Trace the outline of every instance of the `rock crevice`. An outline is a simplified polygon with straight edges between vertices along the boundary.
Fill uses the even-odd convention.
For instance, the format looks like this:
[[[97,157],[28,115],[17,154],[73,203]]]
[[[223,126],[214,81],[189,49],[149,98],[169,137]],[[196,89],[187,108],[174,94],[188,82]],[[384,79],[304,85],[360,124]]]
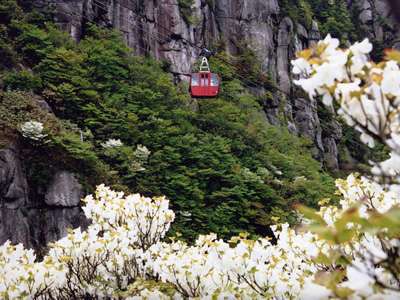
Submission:
[[[28,187],[26,175],[24,172],[24,162],[20,154],[19,147],[14,144],[8,147],[0,150],[0,244],[8,240],[14,243],[22,243],[27,247],[36,249],[50,242],[64,237],[67,233],[67,228],[82,226],[86,226],[88,221],[85,218],[79,205],[83,193],[82,188],[74,174],[64,170],[60,170],[54,174],[48,187],[44,199],[35,199],[29,192],[37,187]]]
[[[272,96],[264,101],[266,121],[276,125],[286,125],[293,134],[298,134],[311,139],[314,143],[313,155],[333,171],[340,167],[338,144],[342,137],[340,125],[334,120],[321,120],[316,102],[310,101],[293,85],[290,62],[297,51],[312,45],[321,38],[317,22],[313,21],[308,29],[282,14],[278,0],[220,0],[216,1],[194,0],[192,9],[186,12],[180,9],[178,0],[71,0],[41,0],[34,3],[40,8],[50,7],[54,9],[56,23],[76,40],[82,39],[86,22],[95,22],[102,26],[113,27],[120,30],[128,46],[137,54],[150,54],[157,59],[167,61],[171,64],[170,72],[180,80],[186,79],[197,59],[202,47],[211,47],[216,44],[224,46],[226,52],[231,55],[239,54],[239,45],[246,45],[254,51],[261,64],[261,68],[276,85],[277,89],[269,91]],[[67,228],[88,224],[78,206],[83,190],[74,174],[64,170],[57,170],[43,193],[43,199],[32,201],[24,170],[24,162],[16,145],[0,150],[0,244],[9,238],[13,243],[22,242],[28,247],[36,247],[65,236]],[[393,19],[389,8],[384,0],[347,0],[348,9],[359,9],[359,24],[371,40],[382,43],[385,47],[400,46],[400,33],[399,26]],[[262,89],[253,88],[254,92],[260,95],[267,91]],[[330,128],[329,133],[321,129],[326,128]]]
[[[102,25],[109,25],[121,31],[128,45],[138,54],[150,54],[156,58],[170,62],[171,73],[185,81],[203,46],[209,47],[222,41],[228,54],[236,55],[238,51],[238,45],[245,44],[254,50],[261,63],[262,69],[283,93],[273,91],[273,100],[265,104],[266,120],[273,124],[285,123],[291,132],[305,136],[313,140],[315,145],[315,157],[324,162],[330,161],[328,167],[338,169],[338,157],[331,157],[338,154],[335,135],[322,137],[315,103],[307,102],[302,96],[297,97],[290,70],[290,61],[298,50],[308,47],[321,38],[317,22],[313,21],[309,29],[299,24],[294,24],[290,17],[285,17],[277,0],[220,0],[216,1],[194,0],[191,10],[183,12],[180,8],[178,0],[77,0],[73,1],[58,1],[55,7],[56,21],[76,39],[80,39],[86,21],[94,21]],[[385,0],[347,0],[349,10],[358,9],[360,25],[370,39],[381,42],[387,46],[397,46],[400,35],[398,25],[392,17],[389,8]],[[48,1],[42,0],[41,5],[48,5]],[[259,95],[264,91],[258,91]],[[383,19],[388,21],[382,23]]]

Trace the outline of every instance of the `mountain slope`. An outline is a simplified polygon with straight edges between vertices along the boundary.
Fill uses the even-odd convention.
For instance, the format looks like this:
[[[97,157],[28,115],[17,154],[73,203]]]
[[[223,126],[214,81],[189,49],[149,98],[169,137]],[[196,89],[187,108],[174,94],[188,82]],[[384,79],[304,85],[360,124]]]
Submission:
[[[28,246],[37,247],[63,235],[67,227],[85,224],[79,213],[79,195],[93,190],[95,184],[105,183],[121,190],[138,192],[148,195],[165,195],[171,199],[173,208],[178,214],[172,233],[181,232],[184,238],[191,240],[199,233],[214,231],[224,238],[245,230],[254,235],[268,235],[268,225],[278,218],[283,221],[296,222],[296,217],[290,208],[296,201],[315,206],[321,198],[332,196],[334,179],[322,171],[320,163],[311,157],[312,142],[291,135],[285,127],[273,126],[266,122],[264,111],[258,99],[247,91],[236,77],[236,68],[216,58],[214,64],[224,78],[224,89],[220,98],[193,103],[188,95],[186,83],[176,85],[167,71],[168,67],[149,58],[133,56],[117,33],[93,26],[85,27],[85,36],[78,44],[55,28],[46,16],[19,6],[10,0],[0,13],[6,16],[2,29],[2,51],[7,51],[14,61],[11,65],[1,64],[3,91],[0,96],[2,156],[0,188],[2,220],[0,225],[1,241],[9,238],[16,242],[23,242]],[[32,120],[43,123],[44,129],[39,139],[21,126]]]
[[[298,0],[171,0],[135,1],[81,0],[81,1],[59,1],[50,5],[55,13],[56,23],[78,40],[84,35],[86,24],[92,21],[99,25],[116,28],[121,32],[128,46],[138,54],[149,54],[159,60],[168,61],[169,69],[178,79],[186,79],[197,59],[202,47],[207,47],[219,53],[226,52],[229,56],[245,56],[250,49],[256,59],[251,61],[268,79],[272,85],[265,86],[262,80],[253,76],[249,79],[248,68],[242,68],[250,61],[236,65],[238,78],[257,92],[269,123],[287,126],[290,132],[304,136],[312,140],[314,144],[313,156],[322,162],[332,171],[354,165],[353,155],[356,160],[360,158],[356,151],[352,151],[351,141],[344,141],[349,134],[347,129],[343,134],[338,120],[328,117],[315,102],[311,102],[293,86],[289,63],[296,51],[307,47],[328,33],[341,38],[343,42],[368,37],[375,43],[376,54],[383,48],[395,46],[400,32],[397,24],[393,20],[385,0],[354,0],[350,1]],[[51,1],[35,1],[35,5],[47,9]]]

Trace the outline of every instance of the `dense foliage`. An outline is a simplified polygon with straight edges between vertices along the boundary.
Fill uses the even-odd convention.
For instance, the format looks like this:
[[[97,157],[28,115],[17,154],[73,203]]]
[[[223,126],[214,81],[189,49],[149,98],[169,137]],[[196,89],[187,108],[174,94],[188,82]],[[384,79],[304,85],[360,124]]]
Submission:
[[[275,239],[267,238],[249,239],[245,232],[226,241],[214,234],[200,235],[193,245],[175,239],[165,240],[165,236],[176,215],[169,207],[169,202],[164,197],[150,198],[113,191],[103,185],[98,186],[95,195],[85,197],[83,211],[92,222],[84,233],[80,228],[71,230],[67,236],[49,245],[49,252],[41,262],[35,261],[35,254],[19,245],[14,246],[7,242],[0,248],[0,294],[3,298],[68,299],[75,297],[89,299],[107,298],[118,299],[398,299],[400,295],[400,175],[399,99],[400,95],[400,51],[389,52],[385,61],[379,64],[368,63],[368,54],[373,48],[367,39],[344,50],[337,47],[340,41],[329,36],[312,48],[300,52],[297,60],[293,61],[293,72],[301,77],[297,82],[312,97],[321,94],[324,106],[330,107],[334,101],[339,107],[338,113],[345,116],[344,121],[361,132],[363,142],[371,146],[377,141],[386,144],[392,152],[389,160],[377,164],[372,170],[376,181],[353,174],[344,180],[337,180],[336,184],[341,198],[339,205],[331,205],[324,198],[318,211],[300,205],[299,210],[303,215],[303,223],[295,229],[283,224],[270,226]],[[35,123],[24,127],[30,139],[37,141],[37,134],[43,132],[42,127]],[[113,140],[106,144],[108,148],[122,147],[121,141]],[[385,177],[391,179],[391,183],[383,185],[378,182]]]
[[[184,86],[175,87],[168,76],[155,61],[131,56],[116,33],[91,27],[83,41],[77,45],[60,32],[31,14],[23,14],[12,0],[0,5],[0,14],[7,24],[0,37],[16,61],[4,66],[2,76],[5,91],[0,94],[0,123],[2,144],[12,137],[24,145],[30,178],[39,174],[32,188],[46,180],[44,173],[56,163],[80,173],[89,186],[104,180],[125,189],[135,189],[153,198],[115,192],[100,184],[95,194],[84,199],[83,212],[92,222],[84,233],[80,228],[69,231],[67,236],[51,244],[43,260],[37,261],[33,251],[7,242],[0,247],[0,296],[5,299],[69,299],[73,298],[158,299],[206,298],[211,299],[339,299],[398,299],[400,294],[400,189],[398,184],[400,179],[400,52],[388,51],[385,61],[377,64],[368,61],[372,46],[367,39],[346,49],[339,49],[340,41],[329,36],[310,49],[302,51],[293,63],[293,72],[301,78],[295,82],[312,97],[320,96],[325,106],[332,110],[336,107],[344,122],[361,133],[361,141],[372,147],[377,140],[391,150],[390,159],[375,165],[372,171],[376,181],[355,175],[336,182],[341,199],[340,204],[331,206],[328,199],[322,199],[319,211],[300,206],[305,221],[295,230],[285,223],[271,226],[271,237],[253,238],[244,232],[227,240],[221,239],[244,230],[256,235],[273,222],[293,220],[294,216],[286,207],[297,200],[313,206],[317,199],[329,194],[331,178],[321,173],[318,165],[307,153],[307,143],[288,134],[286,130],[267,125],[255,98],[247,93],[229,68],[220,67],[225,79],[223,92],[220,99],[193,104],[184,92]],[[173,231],[181,231],[187,239],[211,229],[219,234],[200,235],[193,244],[165,236],[175,219]],[[155,197],[163,193],[171,199],[171,203],[164,197]],[[389,179],[385,185],[379,184],[381,179]]]
[[[288,15],[295,23],[299,23],[307,28],[311,28],[313,19],[317,23],[320,31],[323,36],[329,33],[333,36],[341,39],[342,43],[348,40],[356,40],[359,36],[359,31],[355,30],[355,25],[358,21],[354,22],[352,21],[353,14],[348,9],[346,1],[336,0],[329,1],[325,0],[281,0],[280,3],[282,7],[282,13]]]
[[[117,33],[92,26],[87,28],[85,36],[79,44],[35,14],[14,9],[15,1],[8,1],[2,8],[2,29],[1,40],[10,50],[16,61],[12,68],[1,65],[8,70],[1,72],[5,91],[0,94],[1,114],[14,119],[1,123],[7,130],[17,132],[26,121],[42,121],[47,142],[39,145],[24,138],[24,142],[35,158],[26,162],[34,172],[32,182],[44,185],[52,169],[47,167],[47,161],[53,156],[53,165],[65,164],[66,168],[78,173],[88,190],[93,184],[103,182],[121,190],[134,190],[147,195],[165,195],[173,200],[172,206],[177,213],[177,220],[172,232],[180,231],[185,238],[193,239],[199,233],[213,231],[225,237],[245,230],[253,234],[266,234],[264,227],[277,219],[294,223],[296,217],[290,209],[293,203],[300,202],[315,206],[320,198],[332,196],[333,178],[321,172],[320,164],[309,155],[310,142],[290,135],[286,129],[268,125],[256,98],[247,92],[235,77],[235,72],[221,62],[217,68],[224,79],[222,96],[217,99],[194,102],[188,97],[186,84],[175,86],[167,73],[152,59],[132,56]],[[144,145],[152,153],[139,167],[135,155],[138,145]],[[46,100],[57,117],[38,108],[37,100],[33,93]],[[122,146],[109,149],[101,146],[110,139],[121,140]],[[33,113],[24,107],[35,107],[41,112]],[[43,113],[53,121],[40,118]]]
[[[92,222],[84,233],[80,228],[71,230],[67,236],[49,245],[49,251],[42,261],[35,261],[36,257],[32,250],[24,249],[21,244],[14,246],[8,241],[0,247],[0,296],[5,299],[207,299],[395,299],[400,296],[399,271],[399,243],[400,226],[399,191],[383,189],[379,184],[351,175],[345,180],[337,180],[337,186],[342,198],[339,206],[324,205],[318,213],[305,207],[301,210],[312,224],[295,230],[284,224],[272,226],[276,241],[272,242],[270,238],[248,239],[245,233],[226,242],[213,234],[199,236],[193,246],[178,240],[162,241],[175,217],[165,198],[145,198],[138,194],[125,196],[122,192],[115,192],[102,185],[97,187],[96,194],[85,197],[84,213]]]

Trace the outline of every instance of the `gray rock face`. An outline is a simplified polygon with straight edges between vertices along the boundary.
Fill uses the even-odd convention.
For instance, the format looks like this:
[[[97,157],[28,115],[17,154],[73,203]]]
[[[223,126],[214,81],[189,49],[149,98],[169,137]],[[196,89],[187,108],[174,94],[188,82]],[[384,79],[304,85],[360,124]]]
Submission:
[[[59,171],[54,175],[53,179],[48,188],[45,197],[45,203],[50,206],[74,207],[78,206],[81,198],[83,194],[81,186],[78,181],[72,173],[65,171]]]
[[[38,105],[41,109],[46,111],[50,113],[53,113],[53,111],[49,105],[45,100],[38,98],[40,99],[36,99],[36,101]]]
[[[385,47],[391,47],[400,48],[400,44],[398,41],[400,37],[400,25],[396,21],[386,0],[353,0],[349,2],[349,6],[355,8],[359,11],[359,18],[362,29],[366,32],[368,38],[377,42],[383,43]]]
[[[283,118],[291,133],[304,135],[314,141],[315,146],[313,155],[334,170],[338,168],[338,144],[342,135],[340,125],[335,122],[327,124],[330,129],[328,134],[322,131],[315,102],[310,101],[297,93],[290,70],[290,61],[297,51],[315,44],[321,37],[317,23],[313,22],[311,28],[306,28],[299,24],[294,24],[290,18],[280,16],[279,0],[221,0],[215,1],[195,0],[190,15],[185,17],[181,12],[177,0],[39,0],[34,2],[39,8],[52,7],[56,13],[55,21],[76,40],[80,39],[86,22],[93,21],[102,26],[113,27],[121,31],[127,44],[136,54],[150,54],[159,60],[168,60],[171,64],[171,72],[181,80],[187,80],[187,76],[197,59],[202,47],[208,47],[216,43],[223,44],[229,54],[236,55],[240,47],[247,46],[254,50],[260,60],[262,69],[276,84],[280,91],[273,90],[273,98],[263,102],[267,121],[273,124],[280,124]],[[82,195],[82,187],[72,173],[61,170],[55,174],[42,199],[32,199],[25,175],[23,163],[15,146],[0,150],[0,244],[9,239],[16,244],[20,242],[29,247],[36,247],[65,236],[67,228],[87,225],[87,221],[78,206]],[[393,19],[385,0],[346,0],[349,8],[358,8],[360,24],[370,39],[383,43],[387,46],[400,46],[400,33],[399,26]],[[260,95],[266,92],[259,88],[252,88],[253,92]],[[52,111],[45,101],[40,104],[43,109]]]
[[[46,229],[38,232],[35,237],[34,242],[37,246],[48,244],[48,243],[62,238],[66,236],[69,228],[75,228],[80,227],[83,229],[87,228],[89,222],[85,217],[80,207],[73,207],[71,208],[64,208],[50,209],[34,210],[30,213],[33,215],[40,215],[42,223]],[[31,227],[40,227],[39,221]]]
[[[314,156],[318,158],[321,158],[319,154],[323,152],[324,148],[321,135],[322,131],[317,113],[316,101],[311,101],[303,98],[299,98],[294,101],[294,107],[296,111],[294,120],[296,124],[298,129],[304,136],[308,137],[312,140],[315,141],[316,149]]]
[[[310,29],[308,38],[310,45],[316,44],[321,38],[321,35],[318,27],[318,23],[315,21],[313,21],[312,24],[311,31]]]
[[[338,145],[343,136],[342,129],[340,125],[337,120],[332,120],[327,125],[330,129],[329,128],[330,135],[326,137],[323,137],[323,141],[324,161],[325,165],[331,170],[337,171],[341,165],[339,161],[339,154]]]
[[[9,239],[13,244],[21,243],[28,247],[32,247],[30,229],[28,217],[24,213],[23,209],[11,209],[2,207],[0,210],[0,245]]]
[[[278,35],[277,54],[277,62],[278,82],[279,86],[285,93],[289,93],[291,89],[290,68],[289,69],[290,59],[290,43],[293,37],[293,23],[290,18],[286,17],[281,22],[279,25]]]
[[[51,242],[66,236],[68,228],[73,228],[80,227],[87,228],[88,221],[79,207],[69,208],[55,208],[49,207],[39,208],[27,207],[15,209],[0,208],[0,245],[9,239],[13,244],[22,243],[25,247],[38,249]]]
[[[364,1],[359,1],[359,6],[360,12],[359,17],[360,21],[364,24],[366,24],[373,21],[372,8],[371,2],[367,0],[362,0]]]
[[[339,168],[338,155],[338,151],[336,141],[332,138],[325,138],[324,140],[323,138],[324,148],[324,159],[326,166],[332,170],[338,170]]]
[[[23,206],[27,203],[28,197],[28,188],[26,178],[24,173],[22,169],[21,163],[18,157],[16,149],[12,148],[5,149],[1,149],[0,152],[0,207],[3,207],[11,209],[15,209]]]
[[[13,146],[5,149],[0,149],[0,244],[8,240],[14,243],[23,243],[26,247],[33,248],[38,248],[50,242],[61,238],[67,234],[67,228],[82,226],[86,227],[88,223],[82,211],[78,206],[82,193],[82,188],[74,175],[68,172],[64,171],[57,172],[48,188],[45,199],[31,199],[30,190],[36,187],[28,187],[27,180],[24,171],[24,164],[20,157],[18,146]]]
[[[265,102],[266,121],[278,125],[283,119],[292,133],[304,135],[314,140],[318,158],[322,161],[332,161],[332,155],[336,155],[332,145],[338,140],[332,136],[324,136],[324,139],[330,139],[329,150],[324,150],[318,116],[314,104],[305,105],[302,110],[296,95],[297,88],[293,86],[290,62],[297,51],[314,44],[321,38],[317,22],[313,22],[311,28],[306,28],[299,24],[294,24],[290,18],[280,15],[279,0],[221,0],[215,1],[195,0],[190,16],[184,16],[179,9],[178,0],[83,0],[61,1],[55,3],[56,22],[79,41],[85,21],[94,21],[101,25],[113,27],[121,31],[128,45],[138,54],[150,54],[156,58],[169,61],[171,65],[171,71],[177,79],[188,80],[188,75],[197,59],[202,47],[222,43],[229,54],[235,55],[241,46],[246,45],[254,50],[260,60],[262,69],[279,88],[281,92],[273,91],[273,100]],[[347,0],[349,9],[358,8],[360,24],[370,39],[383,43],[385,47],[400,46],[400,33],[399,26],[393,19],[389,8],[385,0]],[[43,6],[49,5],[49,0],[36,1]],[[255,91],[258,95],[263,93],[262,89]]]

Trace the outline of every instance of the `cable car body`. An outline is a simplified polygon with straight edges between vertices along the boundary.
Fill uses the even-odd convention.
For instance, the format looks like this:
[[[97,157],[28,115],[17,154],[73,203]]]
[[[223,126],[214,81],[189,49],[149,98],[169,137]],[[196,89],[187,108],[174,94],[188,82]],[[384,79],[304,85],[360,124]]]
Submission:
[[[220,79],[218,75],[219,74],[211,73],[207,58],[203,57],[200,67],[200,71],[197,73],[192,73],[190,80],[190,93],[193,98],[208,98],[217,97],[219,93],[220,89]]]

